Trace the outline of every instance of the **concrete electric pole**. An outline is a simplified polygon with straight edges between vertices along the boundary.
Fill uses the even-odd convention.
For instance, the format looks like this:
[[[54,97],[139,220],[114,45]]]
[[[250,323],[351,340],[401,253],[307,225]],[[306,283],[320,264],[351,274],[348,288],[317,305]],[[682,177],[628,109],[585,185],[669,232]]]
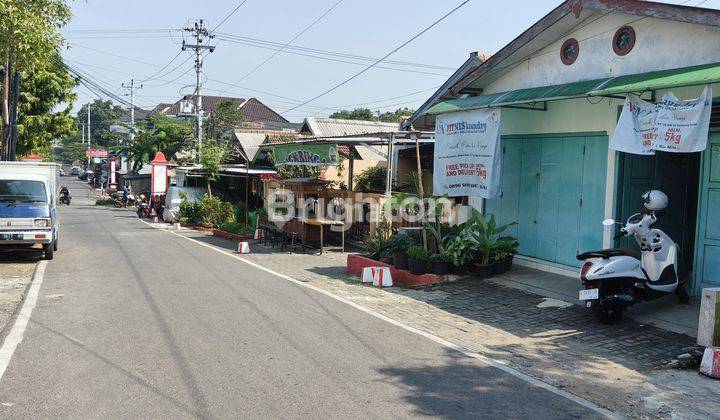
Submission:
[[[190,33],[195,39],[195,44],[187,44],[183,39],[182,50],[191,49],[195,51],[196,88],[195,93],[195,114],[197,122],[198,158],[199,161],[202,145],[202,81],[201,77],[202,71],[202,62],[203,58],[202,53],[207,49],[211,54],[214,50],[216,46],[207,45],[203,45],[204,42],[215,37],[204,27],[203,19],[195,22],[193,27],[187,27],[183,29]]]
[[[134,94],[135,90],[142,89],[143,85],[136,86],[132,78],[129,84],[123,83],[122,87],[128,90],[127,96],[129,96],[130,100],[130,130],[129,134],[130,144],[133,144],[134,140],[135,129]],[[126,159],[126,171],[129,173],[131,170],[131,163],[129,159]]]
[[[90,112],[90,103],[88,103],[87,106],[87,150],[90,151],[91,147],[91,133]],[[88,169],[89,169],[91,162],[90,154],[88,152]]]

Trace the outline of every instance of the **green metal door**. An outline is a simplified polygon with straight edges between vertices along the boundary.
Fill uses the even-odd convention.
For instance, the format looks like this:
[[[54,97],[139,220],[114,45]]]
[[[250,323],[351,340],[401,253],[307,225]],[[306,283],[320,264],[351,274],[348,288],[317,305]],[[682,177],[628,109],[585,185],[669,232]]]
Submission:
[[[622,153],[620,155],[621,164],[620,181],[618,191],[619,221],[625,221],[631,215],[640,211],[642,204],[640,197],[646,190],[657,189],[665,192],[669,199],[669,206],[660,216],[656,226],[664,231],[678,243],[678,270],[681,278],[691,270],[693,262],[695,230],[697,209],[700,153],[687,154],[658,152],[652,156],[644,156]],[[633,238],[623,238],[618,244],[625,246],[638,246]]]
[[[702,154],[702,160],[701,183],[698,214],[696,250],[696,255],[694,268],[695,278],[694,290],[695,294],[699,294],[701,288],[708,287],[720,287],[720,133],[711,133],[707,149]]]
[[[600,223],[604,212],[605,177],[607,158],[607,139],[605,135],[577,133],[573,134],[514,137],[503,137],[502,189],[501,198],[486,200],[485,213],[494,213],[501,223],[519,222],[512,232],[518,238],[520,254],[570,266],[580,266],[575,257],[579,250],[596,249],[602,245],[602,227]]]

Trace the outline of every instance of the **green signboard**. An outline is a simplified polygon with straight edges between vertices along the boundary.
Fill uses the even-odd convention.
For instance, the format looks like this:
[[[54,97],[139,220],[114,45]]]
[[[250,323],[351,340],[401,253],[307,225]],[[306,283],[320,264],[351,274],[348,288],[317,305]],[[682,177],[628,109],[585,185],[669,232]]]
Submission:
[[[298,144],[294,145],[286,145],[273,148],[275,166],[288,165],[298,165],[315,166],[338,165],[338,155],[337,146],[332,144],[312,145],[307,145]]]

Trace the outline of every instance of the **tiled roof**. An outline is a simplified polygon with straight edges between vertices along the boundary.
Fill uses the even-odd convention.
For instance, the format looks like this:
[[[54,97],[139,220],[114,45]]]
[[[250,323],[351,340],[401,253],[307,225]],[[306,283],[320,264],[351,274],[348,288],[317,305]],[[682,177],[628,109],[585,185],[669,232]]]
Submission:
[[[242,109],[243,113],[243,120],[249,122],[256,122],[267,123],[274,126],[289,124],[291,123],[273,110],[255,98],[241,98],[217,96],[202,96],[202,108],[206,116],[214,114],[217,110],[219,104],[224,101],[230,101],[234,103],[236,107]],[[179,114],[181,101],[189,99],[194,106],[194,96],[187,95],[173,104],[159,104],[153,111],[153,113],[159,112],[165,115],[173,116]]]
[[[385,132],[394,132],[399,130],[399,124],[374,121],[351,120],[328,118],[307,117],[301,130],[301,134],[307,134],[318,137],[326,137],[365,134]]]

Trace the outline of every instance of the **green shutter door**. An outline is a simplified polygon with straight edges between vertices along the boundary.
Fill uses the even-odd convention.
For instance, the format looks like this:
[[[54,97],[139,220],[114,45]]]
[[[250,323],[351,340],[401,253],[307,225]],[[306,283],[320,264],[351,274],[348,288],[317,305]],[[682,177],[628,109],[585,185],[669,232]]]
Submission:
[[[503,138],[503,185],[501,198],[486,200],[485,213],[494,213],[501,223],[517,222],[516,235],[520,244],[519,250],[520,254],[570,266],[579,266],[575,256],[580,249],[599,249],[602,242],[602,227],[600,223],[604,212],[605,176],[607,157],[607,136],[578,135],[536,136],[525,138]]]
[[[720,167],[720,133],[712,133],[710,137],[708,147],[702,154],[701,187],[699,205],[698,225],[695,267],[695,281],[694,290],[697,295],[702,287],[720,287],[720,216]]]

